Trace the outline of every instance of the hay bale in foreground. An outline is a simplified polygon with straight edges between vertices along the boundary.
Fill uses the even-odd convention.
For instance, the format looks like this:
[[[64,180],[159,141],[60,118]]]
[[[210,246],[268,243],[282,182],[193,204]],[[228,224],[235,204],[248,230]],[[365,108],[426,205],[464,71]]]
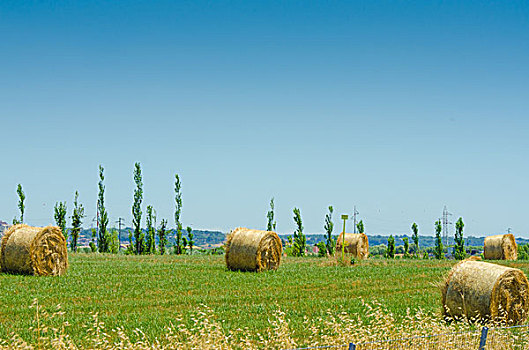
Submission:
[[[43,228],[19,224],[13,226],[6,231],[1,243],[1,267],[3,272],[22,274],[28,274],[45,276],[52,275],[61,275],[66,272],[68,265],[68,261],[66,241],[59,227],[48,226]]]
[[[369,254],[369,244],[367,235],[363,233],[345,233],[345,248],[344,246],[345,253],[352,254],[355,258],[360,259],[366,259]],[[338,237],[336,245],[336,249],[335,254],[341,254],[342,250],[343,234],[342,232]]]
[[[253,230],[245,228],[237,228],[228,235],[227,240],[225,258],[227,266],[230,270],[257,271],[268,270],[275,270],[279,267],[282,253],[282,244],[280,239],[276,233],[271,231],[267,231]]]
[[[502,320],[516,324],[522,323],[527,317],[529,302],[529,283],[527,278],[521,270],[485,262],[465,260],[454,266],[446,279],[442,292],[442,301],[444,315],[456,318],[463,317],[470,319]]]
[[[504,234],[502,235],[498,235],[486,237],[484,243],[484,259],[491,260],[517,260],[517,246],[514,235],[510,234]]]

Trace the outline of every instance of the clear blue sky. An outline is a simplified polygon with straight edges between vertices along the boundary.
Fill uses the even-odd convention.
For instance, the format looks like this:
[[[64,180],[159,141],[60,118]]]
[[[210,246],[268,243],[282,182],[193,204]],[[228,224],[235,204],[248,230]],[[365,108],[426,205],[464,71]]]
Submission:
[[[122,215],[130,226],[134,183],[132,176],[134,162],[141,162],[144,174],[145,205],[150,204],[173,225],[174,200],[173,175],[179,172],[183,185],[183,223],[198,229],[219,229],[225,231],[238,226],[265,228],[269,198],[275,197],[279,233],[293,232],[292,208],[300,207],[307,233],[322,232],[327,205],[334,205],[336,224],[340,228],[339,215],[357,206],[369,234],[409,233],[412,221],[418,222],[422,234],[433,234],[433,222],[439,217],[445,204],[456,217],[463,216],[467,236],[503,232],[510,226],[517,235],[529,237],[527,215],[529,207],[529,4],[525,1],[357,1],[353,2],[265,1],[14,1],[0,2],[0,218],[10,222],[17,213],[16,185],[21,182],[27,195],[26,219],[32,225],[53,223],[53,205],[58,201],[67,201],[70,215],[74,192],[78,189],[90,220],[95,214],[99,163],[105,167],[107,206],[112,222]]]

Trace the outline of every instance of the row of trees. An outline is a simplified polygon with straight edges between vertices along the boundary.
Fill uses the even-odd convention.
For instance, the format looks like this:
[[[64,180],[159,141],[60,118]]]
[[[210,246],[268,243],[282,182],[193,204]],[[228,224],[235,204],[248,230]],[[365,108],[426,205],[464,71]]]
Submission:
[[[163,254],[167,252],[168,236],[171,231],[167,228],[168,220],[162,219],[159,228],[156,227],[156,212],[152,205],[148,205],[146,209],[146,230],[141,229],[143,193],[142,171],[140,163],[135,163],[133,177],[135,184],[132,209],[132,230],[129,230],[129,245],[126,253],[133,254]],[[120,240],[117,230],[108,228],[109,216],[105,204],[104,168],[100,164],[99,175],[97,205],[97,229],[92,229],[92,241],[90,245],[93,251],[98,251],[102,253],[117,252],[120,248]],[[85,213],[83,205],[78,202],[79,194],[76,190],[74,198],[74,207],[71,217],[71,228],[67,228],[67,207],[66,202],[56,202],[54,209],[54,217],[56,225],[60,227],[66,239],[70,241],[70,246],[73,251],[77,251],[79,238]],[[187,236],[183,236],[183,225],[181,221],[182,201],[181,181],[178,174],[175,174],[175,227],[173,231],[174,237],[174,254],[183,254],[188,250],[192,252],[194,243],[192,229],[189,225],[186,229]],[[21,184],[18,184],[17,189],[19,199],[18,206],[21,216],[13,218],[13,224],[24,223],[25,201],[26,197]]]
[[[456,230],[454,240],[455,241],[453,255],[456,260],[461,260],[465,259],[467,255],[464,246],[463,230],[464,226],[461,216],[456,223]],[[436,235],[435,246],[433,252],[435,259],[444,259],[444,248],[441,235],[442,229],[441,221],[437,220],[434,224]],[[419,232],[417,224],[413,223],[411,227],[412,231],[412,239],[414,243],[415,252],[414,256],[418,257],[420,251],[419,246]],[[385,256],[389,258],[394,258],[396,249],[395,246],[395,240],[392,234],[389,236]],[[404,247],[404,257],[410,257],[409,248],[409,242],[407,237],[403,237]]]
[[[292,247],[291,254],[294,256],[304,256],[306,248],[306,238],[303,232],[303,228],[301,214],[299,208],[294,208],[293,211],[296,228],[292,237],[287,237]],[[328,212],[325,217],[324,227],[325,233],[325,240],[316,244],[320,256],[333,255],[336,247],[336,242],[332,235],[334,227],[332,219],[332,215],[334,211],[333,206],[328,206]],[[463,230],[464,226],[462,218],[459,218],[455,225],[456,230],[455,235],[455,243],[453,253],[454,258],[458,260],[462,260],[466,258],[466,254],[464,246]],[[444,249],[441,236],[442,228],[441,221],[437,220],[434,225],[436,234],[436,242],[434,250],[434,258],[439,259],[444,259]],[[414,252],[413,257],[418,257],[420,252],[419,243],[419,226],[414,222],[411,227]],[[270,208],[267,214],[268,223],[267,228],[268,231],[275,231],[276,225],[274,210],[275,208],[274,197],[270,202]],[[395,238],[391,234],[384,255],[389,258],[394,258],[396,253]],[[405,237],[403,238],[404,248],[404,257],[411,257],[409,239]],[[365,227],[361,219],[356,226],[359,233],[364,233]]]
[[[304,256],[306,251],[306,237],[303,231],[304,227],[303,227],[300,209],[295,207],[293,210],[293,217],[296,227],[292,237],[290,235],[288,238],[289,243],[292,247],[291,254],[297,257]],[[336,241],[332,236],[334,225],[332,219],[332,215],[334,211],[333,206],[328,206],[328,212],[325,217],[324,227],[325,233],[325,241],[319,242],[317,245],[320,256],[329,255],[333,255],[336,247]],[[270,208],[266,215],[268,220],[267,227],[267,231],[275,231],[276,225],[274,210],[275,209],[274,198],[272,198],[270,202]],[[358,232],[364,233],[364,224],[361,219],[360,222],[356,224]]]

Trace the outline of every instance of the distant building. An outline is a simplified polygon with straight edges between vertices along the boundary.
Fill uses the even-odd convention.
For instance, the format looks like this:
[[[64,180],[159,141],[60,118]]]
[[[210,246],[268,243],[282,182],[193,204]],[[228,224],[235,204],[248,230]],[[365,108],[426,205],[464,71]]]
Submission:
[[[0,234],[2,234],[6,229],[7,231],[7,229],[9,225],[8,223],[0,220]]]

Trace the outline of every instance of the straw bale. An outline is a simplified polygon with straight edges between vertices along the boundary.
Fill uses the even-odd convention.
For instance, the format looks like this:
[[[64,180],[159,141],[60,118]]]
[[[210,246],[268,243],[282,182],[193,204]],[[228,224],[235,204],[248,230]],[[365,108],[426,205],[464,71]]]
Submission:
[[[486,237],[484,243],[484,258],[488,260],[517,260],[517,246],[514,235],[510,234],[501,234],[503,235],[498,235]]]
[[[363,233],[345,233],[345,248],[344,246],[345,253],[352,254],[355,258],[360,259],[366,259],[369,254],[369,244],[367,235]],[[341,254],[342,250],[343,232],[338,237],[336,247],[336,254]]]
[[[529,283],[526,276],[521,270],[500,265],[479,261],[464,260],[453,267],[448,276],[442,290],[442,301],[444,315],[456,318],[465,317],[470,320],[482,319],[496,321],[505,321],[509,323],[520,324],[526,320],[529,306]]]
[[[279,267],[282,253],[282,244],[280,239],[276,233],[271,231],[263,231],[244,228],[237,228],[229,234],[227,240],[225,258],[227,266],[230,270],[257,271],[270,270],[275,270]]]
[[[19,224],[8,229],[2,239],[0,251],[2,256],[0,258],[2,271],[11,273],[37,275],[45,276],[50,275],[61,275],[66,272],[68,265],[68,261],[66,241],[59,227],[48,226],[43,228]]]

